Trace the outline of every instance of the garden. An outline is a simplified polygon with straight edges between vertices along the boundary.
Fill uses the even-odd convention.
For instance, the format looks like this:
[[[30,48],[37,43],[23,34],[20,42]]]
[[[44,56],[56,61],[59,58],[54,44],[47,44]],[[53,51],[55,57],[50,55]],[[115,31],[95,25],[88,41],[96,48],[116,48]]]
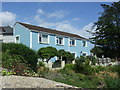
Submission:
[[[3,67],[2,74],[3,76],[8,75],[14,75],[30,77],[39,77],[49,79],[55,81],[60,82],[71,85],[83,88],[119,88],[120,79],[118,78],[120,73],[120,68],[118,65],[110,66],[102,67],[104,66],[97,66],[95,65],[96,61],[95,57],[91,56],[87,56],[87,57],[82,56],[75,58],[73,56],[70,52],[67,52],[63,50],[57,50],[56,48],[52,47],[50,47],[40,48],[37,52],[33,50],[22,44],[8,43],[2,43],[2,69]],[[63,69],[55,70],[50,70],[49,68],[45,67],[45,65],[42,61],[38,62],[38,58],[41,58],[42,60],[46,59],[48,63],[48,61],[54,56],[58,56],[60,61],[64,60],[66,63],[65,67]],[[76,64],[72,64],[71,62],[74,58],[75,60]],[[90,63],[91,61],[91,65]]]

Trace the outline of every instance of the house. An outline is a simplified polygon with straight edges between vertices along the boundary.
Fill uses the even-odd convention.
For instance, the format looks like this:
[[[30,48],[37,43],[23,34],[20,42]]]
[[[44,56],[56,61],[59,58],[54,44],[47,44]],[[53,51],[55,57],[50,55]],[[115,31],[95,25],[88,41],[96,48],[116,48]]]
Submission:
[[[14,29],[15,43],[21,43],[37,51],[39,49],[43,47],[51,46],[54,47],[59,50],[59,49],[63,49],[70,52],[76,57],[81,55],[86,56],[86,55],[90,55],[90,51],[91,47],[90,46],[91,44],[88,39],[85,38],[75,34],[73,34],[66,32],[55,30],[51,29],[38,26],[27,24],[19,22],[16,22],[13,28]]]
[[[6,27],[0,27],[0,42],[5,42],[6,43],[10,42],[14,42],[13,30],[14,29],[9,26],[4,26]]]

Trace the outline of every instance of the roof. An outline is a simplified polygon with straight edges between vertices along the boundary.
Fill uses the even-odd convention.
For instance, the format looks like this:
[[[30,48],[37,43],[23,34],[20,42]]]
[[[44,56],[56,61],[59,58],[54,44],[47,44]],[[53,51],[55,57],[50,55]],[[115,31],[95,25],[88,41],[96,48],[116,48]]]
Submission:
[[[1,27],[0,25],[0,34],[5,35],[13,35],[13,28],[9,27],[11,26],[7,26]]]
[[[55,30],[51,29],[38,26],[28,24],[19,22],[15,22],[18,23],[31,30],[32,30],[36,31],[41,32],[39,31],[44,32],[55,34],[60,35],[71,37],[73,37],[79,39],[89,40],[85,38],[75,34],[73,34],[66,32]]]

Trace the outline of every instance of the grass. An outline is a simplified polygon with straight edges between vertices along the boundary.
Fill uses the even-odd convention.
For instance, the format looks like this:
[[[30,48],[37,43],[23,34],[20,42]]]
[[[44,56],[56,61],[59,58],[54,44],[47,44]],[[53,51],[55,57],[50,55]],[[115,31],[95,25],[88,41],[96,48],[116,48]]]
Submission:
[[[108,70],[109,69],[113,67],[104,67],[104,69],[96,73],[90,74],[92,75],[86,75],[81,73],[77,73],[73,71],[75,70],[66,69],[62,69],[57,71],[49,71],[45,76],[45,78],[59,82],[65,83],[66,84],[75,86],[83,88],[118,88],[120,80],[118,80],[118,73],[114,71]]]

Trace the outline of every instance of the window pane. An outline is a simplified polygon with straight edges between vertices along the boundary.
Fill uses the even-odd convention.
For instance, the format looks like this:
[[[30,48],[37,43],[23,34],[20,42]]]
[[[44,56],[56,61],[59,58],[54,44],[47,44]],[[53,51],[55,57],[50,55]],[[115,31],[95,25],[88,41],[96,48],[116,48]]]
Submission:
[[[73,39],[72,41],[72,45],[75,45],[75,41]]]
[[[72,54],[74,57],[75,59],[75,53],[72,53]]]
[[[48,43],[48,35],[42,35],[42,42]]]
[[[71,39],[70,40],[70,44],[71,46],[75,46],[75,40]]]
[[[57,37],[56,41],[57,39],[57,44],[61,44],[62,46],[63,42],[63,38],[59,37]]]
[[[39,42],[42,42],[41,39],[42,38],[40,34],[39,36]]]
[[[83,45],[85,48],[86,44],[86,41],[83,41]]]

